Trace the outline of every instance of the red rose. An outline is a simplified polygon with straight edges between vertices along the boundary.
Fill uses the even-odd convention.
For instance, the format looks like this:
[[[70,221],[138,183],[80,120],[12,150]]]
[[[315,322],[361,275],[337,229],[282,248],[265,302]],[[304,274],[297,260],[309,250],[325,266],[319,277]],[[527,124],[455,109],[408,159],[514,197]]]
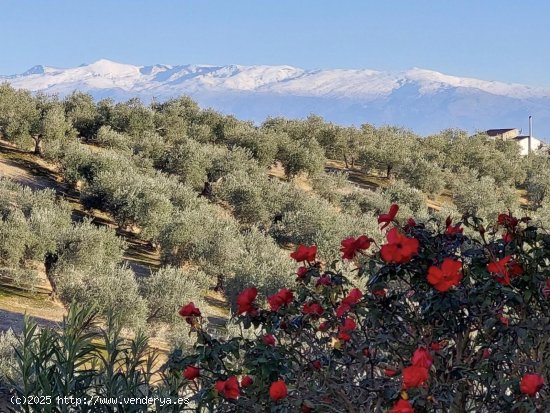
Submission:
[[[301,405],[300,412],[303,413],[311,413],[313,412],[313,408],[304,403]]]
[[[305,261],[310,262],[315,261],[315,257],[317,252],[317,246],[313,245],[314,246],[307,247],[303,245],[299,245],[296,250],[296,251],[290,254],[291,258],[292,258],[298,262],[302,262]]]
[[[482,356],[483,359],[487,359],[491,356],[492,352],[493,351],[489,348],[485,348],[483,351]]]
[[[290,304],[294,297],[292,291],[286,288],[283,288],[273,295],[268,297],[267,300],[269,304],[272,311],[278,311],[281,306]]]
[[[324,332],[328,331],[329,325],[327,321],[323,321],[325,322],[320,323],[319,328],[318,326],[319,331]]]
[[[350,311],[352,306],[356,304],[363,297],[363,293],[357,288],[353,288],[348,294],[342,301],[338,307],[336,311],[337,317],[340,317]]]
[[[512,241],[513,240],[513,236],[510,232],[506,232],[502,234],[502,238],[505,243],[508,243]]]
[[[399,207],[397,204],[392,204],[387,214],[380,214],[378,218],[378,223],[384,223],[384,224],[380,229],[382,230],[390,224],[394,219],[397,214]]]
[[[356,239],[352,237],[346,239],[341,241],[341,247],[340,251],[342,252],[342,258],[351,260],[355,257],[358,251],[366,250],[370,247],[372,240],[365,235],[361,235]]]
[[[341,317],[345,314],[351,310],[351,306],[342,302],[337,308],[335,313],[337,317]]]
[[[324,275],[320,277],[319,277],[316,283],[316,286],[322,285],[326,286],[330,286],[332,283],[332,282],[329,276],[325,275]]]
[[[408,231],[413,228],[417,226],[417,224],[415,220],[411,217],[410,218],[409,217],[405,226],[404,225],[404,230],[407,231]]]
[[[460,223],[453,225],[452,224],[452,220],[451,216],[448,216],[445,223],[446,229],[445,233],[448,235],[454,235],[463,233],[463,228],[460,227]]]
[[[450,288],[459,284],[462,278],[462,266],[461,262],[449,258],[445,258],[442,263],[441,267],[431,266],[428,271],[427,280],[437,291],[444,292],[448,291]]]
[[[357,303],[363,296],[363,294],[360,289],[356,288],[353,288],[344,299],[343,302],[345,302],[349,304],[357,304]]]
[[[227,380],[223,381],[216,381],[215,386],[216,390],[227,399],[238,399],[240,395],[239,384],[236,376],[230,376]]]
[[[387,369],[384,370],[385,375],[389,377],[392,377],[396,375],[397,373],[397,371],[396,370],[387,368]]]
[[[407,367],[403,369],[403,386],[405,390],[418,387],[424,384],[428,379],[428,369],[424,367],[417,366],[413,366]]]
[[[304,279],[308,271],[308,268],[303,266],[299,267],[296,273],[299,279]]]
[[[241,387],[244,388],[248,387],[253,384],[253,380],[252,379],[248,374],[241,379]]]
[[[509,325],[509,318],[501,315],[498,316],[500,322],[504,325],[507,326]]]
[[[316,370],[320,370],[322,366],[321,362],[319,360],[315,360],[311,363],[312,365],[312,367]]]
[[[339,330],[339,332],[337,336],[338,340],[345,342],[345,341],[349,341],[351,338],[351,336],[348,331],[344,330]]]
[[[414,351],[411,361],[413,366],[423,367],[427,369],[429,369],[433,363],[433,359],[428,350],[422,347],[421,347]]]
[[[288,393],[287,391],[287,387],[284,381],[283,380],[279,380],[271,384],[269,391],[270,397],[273,400],[280,400],[286,398]]]
[[[487,270],[495,275],[495,280],[500,283],[504,285],[510,285],[511,277],[519,276],[523,273],[523,269],[521,265],[513,261],[511,256],[507,256],[499,260],[491,262],[487,264]]]
[[[543,377],[538,374],[534,373],[528,373],[523,376],[520,383],[520,390],[522,393],[532,397],[534,397],[539,390],[543,387],[544,383]]]
[[[443,340],[441,341],[436,343],[432,343],[430,344],[430,348],[435,351],[438,351],[445,347],[448,343],[447,340]]]
[[[194,318],[202,316],[200,310],[196,307],[195,306],[193,302],[190,302],[190,303],[180,308],[179,313],[180,316],[185,317],[185,319],[188,324],[193,324],[194,320]]]
[[[266,335],[262,337],[264,338],[262,340],[265,345],[271,346],[275,346],[275,338],[273,335],[269,334]]]
[[[392,228],[387,234],[386,236],[388,243],[382,246],[380,252],[382,258],[385,262],[400,264],[410,261],[412,257],[418,253],[419,243],[417,239],[405,237],[397,228]]]
[[[193,380],[199,376],[200,374],[200,370],[198,367],[192,366],[187,366],[183,372],[183,376],[188,380]]]
[[[322,315],[323,311],[324,311],[322,307],[322,306],[317,303],[305,303],[302,310],[304,314]]]
[[[249,313],[255,313],[256,307],[252,304],[256,298],[257,294],[257,289],[253,287],[252,288],[248,288],[242,291],[237,298],[238,314]]]
[[[460,224],[455,224],[457,225],[451,225],[447,226],[445,234],[446,233],[447,235],[451,235],[462,234],[463,232],[463,228],[460,227]]]
[[[412,406],[408,400],[400,399],[394,406],[390,413],[414,413]]]
[[[511,229],[515,228],[518,224],[519,220],[512,215],[510,211],[507,215],[502,213],[498,215],[497,221],[498,225],[504,226]]]
[[[344,321],[341,327],[341,329],[345,330],[346,331],[351,331],[355,330],[356,326],[356,323],[354,319],[350,317],[347,317]]]
[[[387,293],[386,289],[376,289],[378,290],[374,290],[373,293],[376,297],[380,298],[384,298],[387,294]]]

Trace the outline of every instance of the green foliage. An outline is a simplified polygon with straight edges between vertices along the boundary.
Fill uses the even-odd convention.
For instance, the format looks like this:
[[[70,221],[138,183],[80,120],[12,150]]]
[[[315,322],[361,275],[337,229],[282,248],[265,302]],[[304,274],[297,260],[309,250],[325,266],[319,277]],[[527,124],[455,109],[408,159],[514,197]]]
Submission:
[[[147,301],[149,312],[149,320],[158,320],[170,323],[174,323],[178,321],[182,321],[178,315],[178,311],[182,305],[186,304],[192,300],[196,306],[205,306],[205,302],[203,298],[212,282],[212,278],[207,276],[204,272],[194,269],[181,269],[168,266],[164,267],[153,273],[144,281],[144,297]]]
[[[0,89],[0,133],[8,140],[22,146],[34,145],[34,152],[39,155],[43,155],[44,144],[52,144],[72,137],[74,133],[72,126],[66,118],[63,105],[55,98],[40,94],[34,97],[28,91],[16,90],[7,84],[1,84]]]
[[[80,305],[89,308],[96,308],[102,315],[106,315],[111,311],[115,312],[126,327],[132,329],[143,327],[146,319],[147,311],[147,303],[139,293],[139,286],[134,274],[129,268],[99,263],[91,269],[74,267],[57,268],[54,275],[56,290],[62,300],[71,306]]]
[[[446,182],[448,182],[447,173],[440,165],[431,162],[421,156],[412,155],[403,165],[399,173],[399,178],[401,179],[413,187],[418,189],[427,194],[434,196],[438,196],[445,188]]]
[[[226,176],[218,183],[214,187],[214,193],[219,200],[226,202],[230,205],[235,216],[243,225],[260,225],[269,226],[274,214],[270,207],[267,199],[272,193],[268,192],[270,188],[270,181],[264,176],[251,176],[244,171],[240,171]]]
[[[356,215],[364,214],[371,214],[374,216],[388,211],[391,204],[390,199],[385,194],[380,191],[361,190],[357,189],[356,190],[344,196],[341,201],[341,204],[343,211]]]
[[[112,149],[124,151],[128,151],[130,148],[130,138],[123,133],[115,131],[109,126],[101,126],[97,132],[96,140],[99,145]]]
[[[507,209],[513,211],[518,208],[518,196],[515,188],[503,183],[496,184],[494,178],[487,176],[480,176],[474,171],[468,170],[456,175],[453,184],[453,201],[457,207],[458,211],[463,214],[467,213],[472,214],[491,221],[495,219],[498,212]]]
[[[138,136],[143,133],[155,131],[154,116],[153,111],[145,107],[137,97],[124,102],[115,104],[114,106],[106,106],[108,115],[107,116],[108,119],[106,123],[114,129],[119,132],[125,133],[131,136]]]
[[[30,131],[39,115],[34,101],[30,92],[23,90],[16,90],[7,83],[0,84],[0,131],[5,139],[16,144],[26,146],[30,144],[31,140],[31,136]]]
[[[105,266],[107,267],[118,264],[122,261],[123,252],[125,247],[125,243],[121,238],[117,237],[115,232],[110,228],[96,226],[91,220],[87,219],[82,222],[76,224],[63,234],[63,239],[57,254],[58,258],[55,268],[55,272],[62,272],[66,269],[75,268],[91,276],[96,269]]]
[[[97,412],[97,406],[92,402],[84,404],[83,400],[119,399],[118,403],[100,403],[111,411],[123,411],[131,413],[148,411],[148,404],[124,403],[124,397],[145,398],[158,395],[159,389],[153,386],[153,368],[156,358],[149,347],[147,337],[140,332],[131,340],[121,338],[121,321],[111,316],[107,319],[107,328],[99,328],[93,310],[76,307],[70,310],[59,331],[47,328],[39,329],[36,324],[26,318],[20,347],[15,355],[21,378],[11,380],[17,397],[41,401],[40,411],[58,413],[73,411],[76,398],[83,402],[77,406],[78,412],[87,413]],[[28,413],[36,411],[29,402],[14,407]],[[171,412],[171,408],[156,406],[156,412]],[[67,397],[65,401],[60,402],[59,398]]]
[[[200,190],[208,179],[207,172],[212,163],[212,156],[223,150],[215,146],[204,145],[190,139],[185,139],[180,141],[172,148],[166,151],[159,162],[159,167],[164,171],[168,173],[177,175],[181,182],[192,187],[197,190]]]
[[[75,303],[96,308],[103,314],[107,314],[109,310],[116,309],[117,313],[131,328],[142,325],[146,317],[146,303],[140,295],[137,281],[132,271],[120,266],[124,244],[111,229],[104,227],[96,227],[90,221],[86,220],[65,233],[63,242],[57,254],[57,259],[51,272],[51,276],[57,292],[63,301],[70,304]]]
[[[402,206],[408,207],[412,212],[415,217],[426,213],[427,209],[426,202],[426,196],[419,190],[410,186],[406,183],[400,180],[394,180],[388,187],[383,190],[384,195],[388,198],[391,203],[396,203]]]
[[[321,256],[327,260],[335,258],[334,251],[342,239],[362,233],[375,234],[379,232],[371,220],[367,220],[361,217],[338,213],[337,209],[325,200],[301,194],[294,199],[292,204],[287,206],[282,215],[282,219],[272,227],[271,233],[278,242],[309,245],[314,244],[318,246]]]
[[[260,295],[265,297],[272,294],[285,285],[292,279],[289,275],[292,271],[292,263],[287,253],[279,248],[272,238],[261,232],[254,227],[243,234],[242,241],[242,248],[239,255],[232,264],[232,270],[226,278],[224,284],[224,292],[234,307],[237,295],[245,288],[252,286],[256,286],[258,288]]]
[[[323,169],[325,160],[323,149],[315,139],[303,140],[298,141],[289,138],[280,140],[277,158],[284,167],[286,175],[290,178],[294,177],[301,173],[305,173],[310,175],[314,175]]]
[[[173,210],[173,206],[170,200],[171,190],[174,183],[160,174],[144,175],[139,175],[137,169],[129,168],[124,170],[110,169],[99,172],[88,185],[84,187],[81,196],[83,204],[88,208],[99,208],[109,211],[113,216],[116,222],[122,227],[136,225],[141,228],[143,237],[147,239],[156,240],[163,227],[168,224]]]
[[[415,152],[418,145],[418,138],[409,131],[400,128],[385,126],[374,131],[364,143],[365,143],[359,154],[359,159],[365,171],[369,171],[373,168],[384,172],[389,179],[393,173],[398,173],[410,157],[410,154]]]
[[[177,211],[172,218],[170,225],[166,226],[160,235],[161,259],[164,264],[179,266],[189,261],[198,263],[205,272],[211,275],[224,274],[230,272],[232,263],[236,261],[241,245],[237,223],[231,218],[221,216],[220,211],[217,207],[205,203],[201,203],[195,207]]]
[[[91,95],[76,91],[64,99],[63,102],[64,107],[67,118],[80,136],[87,140],[94,138],[101,124],[102,119],[101,118],[100,113]]]
[[[66,204],[57,201],[53,190],[38,191],[34,192],[27,188],[4,179],[0,181],[0,264],[12,277],[17,282],[24,282],[31,281],[35,275],[36,264],[43,264],[46,254],[54,254],[57,250],[64,233],[71,225],[69,208]]]
[[[0,384],[6,385],[9,383],[9,379],[20,380],[15,357],[16,355],[16,351],[19,347],[19,342],[18,338],[10,327],[8,330],[0,332]]]
[[[225,135],[225,143],[229,146],[235,145],[249,150],[260,166],[266,167],[274,163],[278,149],[278,137],[276,133],[254,129],[247,128],[243,131],[231,131]]]
[[[187,135],[187,128],[192,128],[195,124],[192,123],[199,113],[199,108],[196,102],[188,97],[184,96],[176,99],[172,99],[162,103],[153,104],[155,128],[166,141],[172,142],[180,140]],[[195,139],[199,137],[192,133],[189,136]]]
[[[132,137],[132,149],[134,154],[139,155],[139,158],[151,160],[153,164],[157,164],[162,157],[166,149],[166,143],[163,137],[157,133],[153,132],[145,132],[136,137]]]
[[[525,186],[527,190],[527,194],[530,202],[534,208],[539,207],[548,200],[548,196],[550,193],[550,163],[548,158],[540,156],[529,156],[528,165],[527,177],[525,182]]]
[[[226,202],[230,205],[236,218],[246,226],[258,225],[268,229],[273,222],[274,218],[283,211],[285,207],[299,192],[290,184],[269,178],[264,174],[251,174],[244,171],[237,171],[226,176],[218,183],[214,187],[214,193],[219,200]]]
[[[312,176],[311,180],[314,191],[323,198],[326,199],[333,204],[338,205],[346,194],[353,190],[353,186],[349,184],[348,177],[349,179],[348,173],[344,172],[328,173],[322,172]]]

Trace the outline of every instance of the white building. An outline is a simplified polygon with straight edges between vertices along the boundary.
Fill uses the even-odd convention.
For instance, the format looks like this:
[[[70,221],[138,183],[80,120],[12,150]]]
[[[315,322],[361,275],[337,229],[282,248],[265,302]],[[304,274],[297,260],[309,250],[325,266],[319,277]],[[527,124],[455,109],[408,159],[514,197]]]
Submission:
[[[484,132],[490,137],[494,139],[513,140],[519,144],[520,148],[520,155],[527,155],[529,152],[529,135],[520,135],[521,130],[516,128],[509,128],[507,129],[491,129]],[[535,152],[543,148],[545,145],[542,141],[532,136],[531,137],[531,151]]]

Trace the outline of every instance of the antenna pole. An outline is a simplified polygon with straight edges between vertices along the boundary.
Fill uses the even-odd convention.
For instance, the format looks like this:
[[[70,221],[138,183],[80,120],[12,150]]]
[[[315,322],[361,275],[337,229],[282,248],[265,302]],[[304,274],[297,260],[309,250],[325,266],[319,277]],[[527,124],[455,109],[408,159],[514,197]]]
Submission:
[[[530,114],[529,117],[529,143],[527,151],[528,154],[531,154],[531,139],[533,136],[533,118]]]

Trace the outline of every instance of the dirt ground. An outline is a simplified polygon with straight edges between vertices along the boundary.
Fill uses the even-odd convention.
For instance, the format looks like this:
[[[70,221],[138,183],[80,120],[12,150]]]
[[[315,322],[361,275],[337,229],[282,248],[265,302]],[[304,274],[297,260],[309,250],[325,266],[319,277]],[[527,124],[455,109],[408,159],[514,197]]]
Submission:
[[[62,321],[63,317],[66,313],[64,306],[58,301],[53,299],[47,295],[28,292],[5,286],[0,286],[0,331],[4,331],[10,328],[16,332],[20,332],[23,327],[23,322],[25,315],[29,316],[41,325],[53,326]]]

